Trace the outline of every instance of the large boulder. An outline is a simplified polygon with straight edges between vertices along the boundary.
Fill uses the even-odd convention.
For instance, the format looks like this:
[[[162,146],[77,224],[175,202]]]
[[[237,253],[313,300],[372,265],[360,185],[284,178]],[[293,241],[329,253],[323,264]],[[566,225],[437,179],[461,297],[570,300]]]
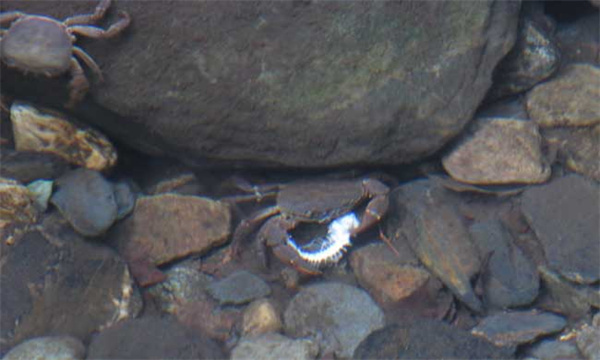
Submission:
[[[117,1],[112,7],[130,12],[134,23],[119,40],[83,42],[83,46],[102,67],[106,82],[93,84],[92,94],[101,107],[111,109],[119,119],[89,109],[90,104],[83,104],[75,111],[86,121],[95,123],[109,133],[138,148],[158,150],[195,163],[213,162],[275,166],[320,167],[353,164],[394,164],[408,162],[433,153],[458,133],[469,120],[490,86],[493,68],[513,46],[521,3],[493,0],[472,2],[456,1],[323,2],[299,1],[205,1],[177,2]],[[24,2],[4,1],[3,10],[16,9],[58,17],[90,12],[96,3],[65,1]],[[113,9],[106,24],[111,23],[117,12]]]

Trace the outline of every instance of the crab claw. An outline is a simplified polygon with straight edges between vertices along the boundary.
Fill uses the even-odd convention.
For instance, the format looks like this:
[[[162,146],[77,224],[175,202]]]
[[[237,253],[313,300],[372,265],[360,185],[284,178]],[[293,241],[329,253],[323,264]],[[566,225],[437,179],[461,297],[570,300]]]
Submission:
[[[389,204],[389,197],[388,199],[389,188],[378,180],[370,179],[363,180],[363,187],[365,192],[371,199],[366,208],[360,222],[360,226],[352,231],[352,237],[366,230],[381,220],[388,210]]]

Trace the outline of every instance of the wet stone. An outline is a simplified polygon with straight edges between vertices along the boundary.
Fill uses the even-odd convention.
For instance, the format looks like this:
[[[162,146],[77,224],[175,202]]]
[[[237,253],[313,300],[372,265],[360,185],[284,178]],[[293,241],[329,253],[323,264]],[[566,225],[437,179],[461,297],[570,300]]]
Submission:
[[[79,340],[73,337],[67,336],[51,336],[49,337],[41,337],[28,340],[18,345],[9,351],[2,359],[5,360],[84,360],[86,349],[83,343]]]
[[[139,283],[144,286],[153,284],[164,280],[164,275],[160,275],[154,266],[164,264],[194,254],[202,254],[214,247],[222,244],[228,239],[230,231],[230,210],[226,204],[201,197],[170,194],[163,194],[154,196],[144,196],[137,199],[135,208],[132,214],[118,223],[111,232],[111,237],[119,250],[129,262],[134,276]]]
[[[282,322],[279,313],[271,301],[267,299],[259,299],[252,302],[244,311],[242,325],[242,334],[245,336],[255,336],[267,333],[274,333],[279,332],[282,328]]]
[[[591,12],[589,15],[580,17],[573,21],[559,23],[555,34],[562,52],[562,60],[564,64],[579,63],[587,63],[600,65],[600,41],[598,34],[600,31],[600,12]]]
[[[319,351],[318,344],[311,340],[307,339],[291,339],[279,334],[267,334],[257,337],[243,338],[236,347],[232,350],[231,357],[232,360],[252,359],[273,360],[285,359],[292,360],[306,360],[315,359]]]
[[[85,236],[97,236],[102,234],[109,228],[110,228],[117,218],[117,204],[115,198],[113,185],[105,179],[99,172],[82,168],[80,168],[64,175],[56,181],[57,190],[50,200],[56,206],[73,227],[77,231]]]
[[[22,183],[29,183],[38,179],[54,179],[60,176],[69,169],[68,163],[60,157],[52,153],[24,152],[10,151],[2,148],[2,161],[0,161],[0,173],[3,177],[17,180]]]
[[[156,318],[152,317],[146,317],[120,323],[98,334],[92,341],[88,350],[87,360],[102,359],[222,359],[224,356],[216,343],[196,333],[190,331],[169,317]]]
[[[466,331],[458,329],[440,321],[428,319],[419,319],[413,322],[391,325],[370,334],[360,345],[354,353],[353,359],[513,359],[513,350],[500,348],[485,340],[474,336]]]
[[[48,152],[56,154],[71,164],[99,171],[105,171],[113,167],[117,160],[117,153],[115,148],[105,136],[95,130],[78,126],[69,121],[65,115],[57,112],[46,110],[41,110],[25,103],[14,102],[10,108],[16,151]]]
[[[292,299],[284,313],[284,325],[286,335],[296,338],[318,335],[320,342],[321,353],[333,353],[338,357],[349,358],[362,340],[371,332],[384,326],[384,317],[382,312],[365,291],[349,285],[332,282],[327,282],[305,287]]]
[[[165,272],[166,280],[158,284],[148,288],[147,291],[163,311],[175,314],[185,303],[196,301],[204,301],[208,295],[206,291],[209,284],[214,281],[212,277],[201,272],[191,266],[181,265],[177,264]]]
[[[93,333],[129,317],[136,316],[141,309],[141,300],[133,285],[127,266],[112,249],[86,241],[65,224],[49,224],[58,221],[57,217],[45,217],[40,227],[44,235],[38,231],[29,231],[11,247],[2,253],[1,261],[3,265],[0,279],[3,289],[11,290],[0,292],[2,307],[0,307],[0,352],[4,346],[10,346],[29,338],[40,336],[68,334],[84,340]]]
[[[472,334],[486,339],[500,347],[501,346],[510,347],[528,343],[542,336],[559,332],[566,326],[566,320],[562,317],[549,313],[542,313],[535,311],[516,311],[489,316],[484,318],[476,327],[471,330]]]
[[[474,184],[538,183],[546,181],[550,174],[550,170],[546,165],[541,149],[541,138],[536,124],[530,121],[504,118],[480,118],[472,126],[470,130],[442,160],[444,168],[452,178],[462,182]]]
[[[586,359],[591,360],[600,360],[600,315],[597,313],[594,317],[591,325],[584,325],[582,329],[578,332],[576,340],[577,347],[585,357]]]
[[[351,252],[350,263],[360,285],[368,291],[380,305],[390,305],[409,297],[429,280],[431,276],[428,271],[420,266],[417,259],[407,245],[403,248],[397,249],[401,258],[389,250],[388,245],[381,243],[374,243]],[[399,244],[402,242],[397,242],[393,245]]]
[[[53,188],[53,181],[49,180],[36,180],[27,185],[27,187],[31,192],[34,198],[34,202],[36,207],[42,212],[46,211]]]
[[[125,181],[120,181],[114,184],[114,193],[115,201],[117,205],[117,219],[122,219],[131,213],[135,207],[136,195],[131,188],[130,184]]]
[[[472,225],[469,230],[474,242],[478,247],[483,258],[488,258],[486,267],[483,271],[484,298],[487,304],[500,308],[520,306],[529,304],[537,297],[539,289],[539,277],[536,266],[526,258],[521,250],[513,244],[512,237],[499,221],[487,221]]]
[[[453,204],[428,187],[428,182],[411,182],[400,187],[391,194],[392,207],[396,208],[396,215],[400,220],[395,224],[394,237],[400,237],[406,240],[421,262],[451,290],[453,294],[474,311],[482,311],[482,304],[475,294],[471,285],[471,278],[479,272],[481,265],[478,250],[472,243],[467,229]]]
[[[516,42],[510,53],[500,62],[495,71],[495,82],[488,97],[494,99],[519,93],[528,89],[552,75],[558,68],[560,57],[559,50],[551,37],[543,27],[536,23],[533,19],[527,18],[522,18],[519,28]]]
[[[212,297],[216,299],[221,305],[233,304],[237,305],[247,303],[253,300],[267,296],[272,292],[269,285],[261,278],[247,271],[238,271],[219,281],[212,283],[208,286],[208,290]]]
[[[39,211],[35,205],[35,195],[26,187],[13,180],[2,178],[0,178],[0,229],[9,224],[14,222],[21,223],[32,223],[39,217]]]
[[[583,360],[575,344],[568,342],[564,342],[553,340],[543,340],[536,344],[533,348],[528,351],[528,355],[532,358],[542,360]]]
[[[590,64],[574,64],[567,67],[554,79],[536,86],[527,95],[527,109],[531,119],[541,127],[568,126],[588,126],[600,124],[600,88],[598,80],[600,76],[600,69]]]
[[[550,268],[555,270],[568,279],[579,283],[590,284],[599,280],[600,257],[598,255],[600,251],[600,211],[600,192],[597,185],[578,175],[573,174],[557,179],[546,185],[531,188],[523,193],[521,209],[542,245]]]
[[[600,149],[600,124],[591,128],[587,127],[577,128],[554,128],[544,131],[543,136],[550,143],[557,144],[560,156],[559,159],[566,168],[596,181],[600,181],[600,163],[599,159]]]

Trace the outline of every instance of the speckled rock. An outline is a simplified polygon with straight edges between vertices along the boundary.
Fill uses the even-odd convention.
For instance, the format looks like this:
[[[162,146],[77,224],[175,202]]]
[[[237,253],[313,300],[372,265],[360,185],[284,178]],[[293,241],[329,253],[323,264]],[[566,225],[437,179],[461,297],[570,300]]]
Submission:
[[[398,302],[408,297],[424,285],[432,276],[421,266],[409,247],[405,244],[404,248],[397,249],[398,255],[392,252],[386,244],[377,242],[351,252],[350,263],[360,285],[368,291],[379,304],[384,305]]]
[[[546,30],[532,18],[522,16],[516,43],[512,50],[499,64],[494,73],[494,84],[487,99],[494,99],[519,93],[528,89],[552,75],[559,68],[560,55],[559,50],[554,40]]]
[[[244,310],[242,324],[242,332],[243,336],[255,336],[267,333],[272,333],[279,332],[282,328],[282,322],[280,318],[280,314],[274,306],[272,302],[267,299],[259,299],[254,301]]]
[[[382,312],[367,293],[355,287],[340,283],[332,282],[327,282],[305,287],[290,302],[284,313],[284,326],[286,334],[295,338],[311,336],[319,336],[321,353],[333,352],[338,357],[349,358],[362,340],[371,332],[382,327],[384,323],[384,317]]]
[[[269,285],[261,278],[247,271],[238,271],[219,281],[212,283],[207,287],[209,292],[220,304],[243,304],[262,297],[268,296],[271,292]]]
[[[315,359],[319,350],[317,342],[307,339],[291,339],[279,334],[266,334],[257,337],[243,338],[239,343],[232,351],[231,356],[231,360],[253,359],[272,360],[286,359],[293,360],[308,360]]]
[[[593,127],[588,127],[568,128],[564,127],[548,129],[542,133],[544,137],[550,144],[556,144],[559,152],[559,160],[566,168],[589,178],[600,182],[600,124]]]
[[[28,340],[16,346],[3,357],[2,360],[84,360],[86,349],[82,342],[74,337],[66,336],[52,336],[50,337],[41,337]]]
[[[541,149],[541,138],[536,124],[530,121],[504,118],[480,118],[472,126],[470,130],[447,155],[443,157],[443,165],[447,172],[455,179],[466,183],[481,184],[539,183],[548,180],[550,173],[550,169],[545,163]]]
[[[473,224],[470,228],[470,233],[474,242],[480,250],[483,258],[488,258],[483,278],[484,298],[487,305],[501,308],[526,305],[532,302],[538,295],[540,282],[536,267],[513,242],[511,235],[498,221],[487,221]]]
[[[492,343],[472,335],[466,331],[453,327],[441,321],[426,319],[419,319],[412,322],[391,325],[370,334],[355,351],[353,358],[358,359],[475,359],[514,359],[513,351],[496,347]]]
[[[540,127],[567,126],[587,126],[600,124],[600,88],[599,84],[600,71],[598,67],[588,64],[573,64],[564,69],[555,79],[536,86],[527,95],[527,109],[530,116]]]
[[[39,217],[39,211],[35,205],[35,195],[26,187],[13,180],[2,178],[0,178],[0,229],[12,222],[32,223]]]
[[[92,340],[88,350],[87,360],[114,359],[219,359],[223,360],[224,356],[216,343],[200,334],[188,330],[169,317],[145,317],[123,322],[100,333]]]
[[[471,330],[472,334],[486,339],[500,347],[510,347],[528,343],[542,336],[559,332],[567,325],[566,320],[562,317],[549,313],[542,313],[535,311],[518,311],[514,312],[501,313],[483,318],[479,324]]]
[[[57,179],[56,184],[57,189],[51,199],[52,204],[56,206],[73,227],[77,231],[85,236],[97,236],[103,234],[117,220],[118,209],[114,194],[114,189],[112,184],[105,179],[99,172],[82,168],[70,172]]]
[[[549,267],[572,281],[589,284],[600,280],[600,257],[596,256],[600,253],[600,209],[598,205],[600,201],[600,193],[598,185],[589,181],[578,175],[573,174],[559,178],[546,185],[530,188],[522,194],[522,211],[544,248]]]
[[[70,163],[79,166],[85,167],[92,170],[105,171],[113,167],[117,160],[117,152],[113,145],[104,135],[90,128],[78,126],[69,121],[64,114],[39,109],[24,103],[14,102],[11,107],[11,117],[15,142],[16,151],[52,152]]]
[[[576,340],[577,346],[587,360],[600,360],[600,314],[595,314],[591,325],[586,325],[578,332]]]
[[[490,85],[493,69],[514,43],[520,6],[518,2],[491,1],[463,2],[446,1],[423,3],[397,1],[375,2],[306,2],[214,1],[184,2],[176,6],[162,2],[115,1],[108,15],[107,23],[122,10],[130,12],[134,24],[115,41],[91,41],[83,46],[102,68],[106,81],[92,85],[93,98],[103,106],[83,104],[76,111],[78,116],[138,148],[158,148],[171,155],[202,163],[208,160],[247,162],[276,166],[319,167],[365,163],[374,164],[407,162],[431,154],[459,132],[480,103]],[[91,12],[93,3],[73,1],[55,4],[4,0],[3,11],[16,10],[59,18]],[[2,89],[9,94],[59,101],[58,94],[40,86],[40,79],[28,86],[3,71]],[[112,119],[105,118],[106,108],[113,110]],[[167,42],[169,46],[156,46],[158,38]],[[173,54],[177,54],[177,61],[167,61]]]
[[[170,194],[138,197],[133,213],[115,226],[111,234],[111,239],[115,242],[118,249],[128,261],[132,269],[133,274],[138,282],[144,286],[153,284],[164,280],[164,276],[160,276],[154,266],[162,264],[194,254],[202,254],[214,247],[222,244],[228,239],[230,231],[230,209],[226,204],[201,197]]]

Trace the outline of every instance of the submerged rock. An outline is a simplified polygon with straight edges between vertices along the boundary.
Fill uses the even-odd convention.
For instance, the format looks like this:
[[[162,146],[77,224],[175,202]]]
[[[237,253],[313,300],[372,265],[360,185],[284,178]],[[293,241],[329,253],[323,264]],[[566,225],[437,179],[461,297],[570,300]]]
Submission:
[[[86,349],[83,343],[76,338],[68,336],[49,336],[30,339],[18,345],[9,351],[2,359],[5,360],[84,360]]]

